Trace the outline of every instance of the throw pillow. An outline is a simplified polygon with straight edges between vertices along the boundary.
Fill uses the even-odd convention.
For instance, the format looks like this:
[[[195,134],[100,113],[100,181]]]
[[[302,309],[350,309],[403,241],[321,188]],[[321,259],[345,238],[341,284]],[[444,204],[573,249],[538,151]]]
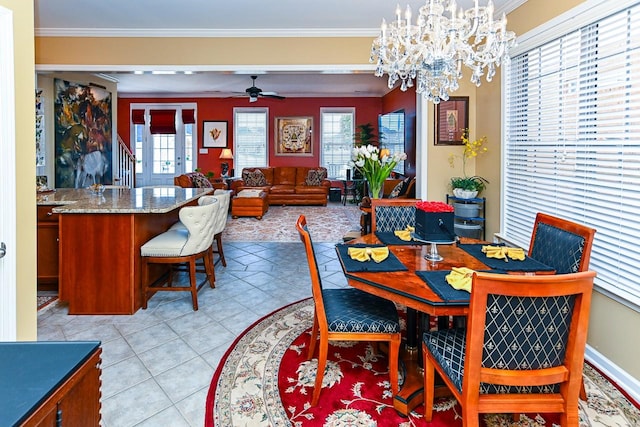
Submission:
[[[401,195],[401,193],[404,187],[404,180],[403,180],[396,185],[390,193],[388,197],[389,198],[396,198]]]
[[[261,170],[257,169],[253,171],[243,171],[242,176],[245,186],[250,187],[259,187],[268,185],[265,177]]]
[[[402,182],[402,186],[398,196],[401,196],[405,195],[409,186],[409,185],[413,178],[411,177],[406,177]]]
[[[305,185],[310,186],[320,186],[323,180],[327,178],[327,173],[326,169],[312,169],[308,171],[307,177],[305,181]]]
[[[213,187],[210,181],[202,173],[197,172],[193,173],[192,173],[190,177],[193,185],[196,188],[213,188]]]

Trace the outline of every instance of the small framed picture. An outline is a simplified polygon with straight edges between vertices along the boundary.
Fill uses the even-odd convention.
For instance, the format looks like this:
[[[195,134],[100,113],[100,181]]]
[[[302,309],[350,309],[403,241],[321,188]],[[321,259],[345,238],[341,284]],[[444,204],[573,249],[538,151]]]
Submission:
[[[226,148],[228,139],[227,137],[228,127],[228,121],[203,121],[203,147],[208,148]]]
[[[462,138],[465,131],[468,127],[468,111],[469,97],[451,97],[446,101],[441,101],[437,106],[435,110],[435,134],[434,145],[463,145]]]

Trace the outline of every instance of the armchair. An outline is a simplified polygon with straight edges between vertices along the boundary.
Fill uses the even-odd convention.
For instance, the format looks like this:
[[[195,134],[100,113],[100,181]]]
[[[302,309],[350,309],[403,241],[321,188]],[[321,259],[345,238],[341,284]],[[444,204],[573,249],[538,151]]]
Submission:
[[[479,413],[518,413],[534,411],[561,413],[561,426],[578,426],[578,399],[581,385],[592,289],[595,272],[587,271],[572,274],[532,276],[474,273],[467,328],[440,330],[423,334],[424,388],[425,421],[431,421],[433,410],[435,371],[439,374],[461,406],[463,427],[479,426]]]

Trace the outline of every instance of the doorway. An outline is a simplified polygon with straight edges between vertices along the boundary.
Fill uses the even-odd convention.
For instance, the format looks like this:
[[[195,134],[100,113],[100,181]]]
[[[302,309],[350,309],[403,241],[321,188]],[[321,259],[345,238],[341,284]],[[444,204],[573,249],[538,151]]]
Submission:
[[[131,143],[136,159],[136,183],[137,187],[146,186],[173,185],[173,177],[192,171],[197,167],[195,156],[197,147],[196,103],[171,104],[131,104]]]

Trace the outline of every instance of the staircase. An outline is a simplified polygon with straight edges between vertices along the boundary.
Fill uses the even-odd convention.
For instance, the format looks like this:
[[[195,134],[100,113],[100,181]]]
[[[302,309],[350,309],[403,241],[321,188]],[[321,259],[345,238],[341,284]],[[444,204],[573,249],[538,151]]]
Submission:
[[[135,188],[135,157],[119,135],[118,136],[118,146],[115,152],[113,167],[113,185],[126,186],[131,188]]]

